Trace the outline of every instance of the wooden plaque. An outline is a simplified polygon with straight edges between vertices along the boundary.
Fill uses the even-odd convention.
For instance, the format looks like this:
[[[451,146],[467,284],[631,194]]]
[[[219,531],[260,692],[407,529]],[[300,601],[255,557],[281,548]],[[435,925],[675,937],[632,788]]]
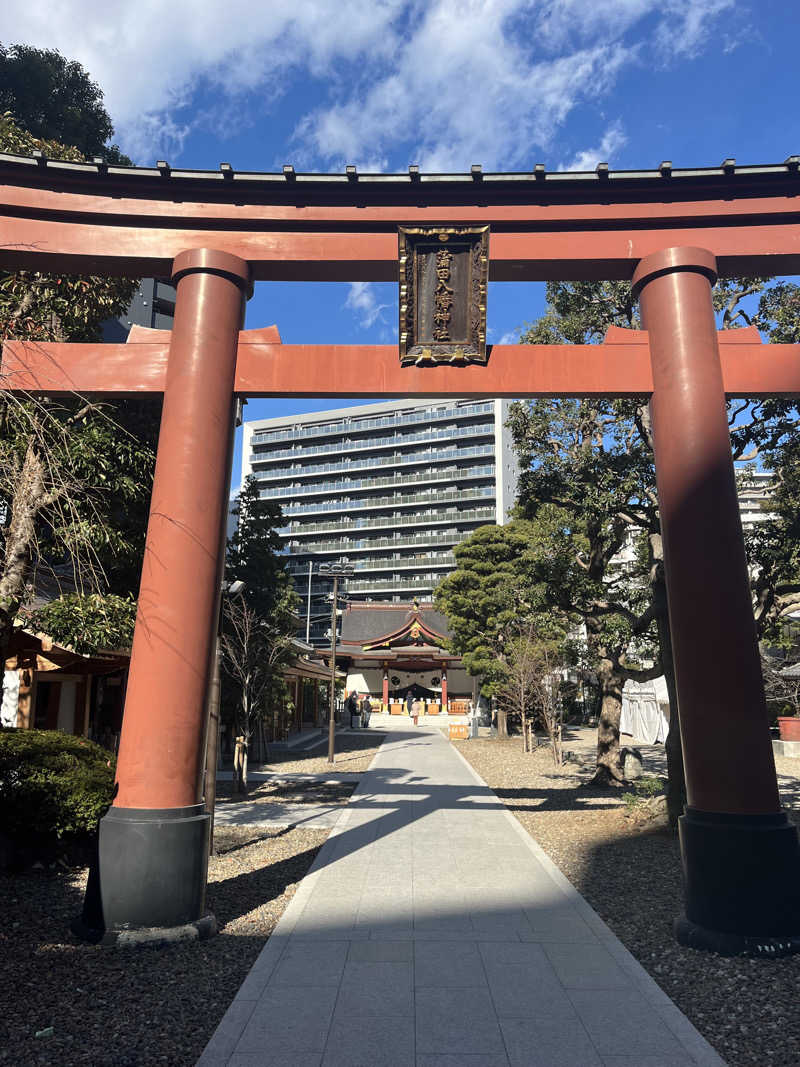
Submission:
[[[486,363],[486,305],[489,253],[489,226],[471,227],[399,227],[399,335],[401,364],[440,363]]]

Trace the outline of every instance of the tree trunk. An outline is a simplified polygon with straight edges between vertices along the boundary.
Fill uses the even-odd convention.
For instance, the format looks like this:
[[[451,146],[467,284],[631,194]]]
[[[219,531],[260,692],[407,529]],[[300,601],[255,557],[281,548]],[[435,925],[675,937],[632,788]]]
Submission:
[[[496,711],[497,733],[498,739],[508,739],[507,716],[505,708],[498,707]]]
[[[669,727],[665,745],[668,778],[667,793],[667,808],[670,828],[677,829],[679,818],[683,813],[686,802],[686,789],[681,737],[678,716],[677,696],[675,688],[674,671],[670,670],[669,677],[665,671],[670,704],[670,716]]]
[[[559,720],[554,726],[551,741],[553,756],[555,764],[559,767],[563,765],[563,744],[562,725]]]
[[[234,789],[235,793],[240,794],[246,792],[246,772],[245,767],[246,747],[244,737],[240,735],[235,738],[234,753]]]
[[[0,575],[0,661],[5,664],[17,614],[23,601],[32,547],[35,537],[35,519],[45,500],[44,467],[35,447],[34,441],[30,440],[17,478],[11,503],[9,523],[6,529],[2,571]]]
[[[598,726],[597,749],[597,767],[596,772],[590,784],[596,786],[606,786],[619,787],[625,781],[621,762],[619,736],[624,679],[607,659],[600,666],[598,673],[602,694],[602,702]]]
[[[670,828],[676,829],[686,803],[686,787],[679,719],[678,704],[673,661],[671,657],[671,639],[669,635],[669,625],[667,621],[667,626],[670,657],[663,660],[665,682],[667,687],[670,710],[669,726],[665,746],[668,779],[667,790],[667,808]],[[664,647],[662,643],[662,656]]]

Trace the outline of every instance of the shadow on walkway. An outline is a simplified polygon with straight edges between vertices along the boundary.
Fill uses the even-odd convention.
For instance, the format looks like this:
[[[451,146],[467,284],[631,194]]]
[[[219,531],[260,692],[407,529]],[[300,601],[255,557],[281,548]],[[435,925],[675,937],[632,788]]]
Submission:
[[[249,1063],[368,1067],[614,1067],[648,1064],[673,1067],[720,1067],[721,1061],[582,899],[442,736],[420,730],[412,734],[394,731],[378,754],[237,996],[200,1062],[203,1067]],[[257,875],[240,881],[244,901],[257,892]]]

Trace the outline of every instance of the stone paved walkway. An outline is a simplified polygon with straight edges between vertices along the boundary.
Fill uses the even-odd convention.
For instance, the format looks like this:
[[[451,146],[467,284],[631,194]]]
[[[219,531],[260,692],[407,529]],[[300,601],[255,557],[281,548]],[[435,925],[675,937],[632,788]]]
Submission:
[[[201,1057],[198,1067],[690,1067],[724,1067],[722,1060],[652,980],[437,729],[411,731],[405,722],[384,743]]]

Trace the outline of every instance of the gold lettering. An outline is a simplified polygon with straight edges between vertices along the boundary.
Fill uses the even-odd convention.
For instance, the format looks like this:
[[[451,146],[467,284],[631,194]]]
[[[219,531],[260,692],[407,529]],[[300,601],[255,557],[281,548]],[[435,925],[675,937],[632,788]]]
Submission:
[[[447,249],[439,249],[436,254],[436,267],[437,283],[434,293],[434,323],[433,338],[438,341],[449,341],[449,326],[454,290],[447,284],[450,279],[451,263],[455,255]]]

